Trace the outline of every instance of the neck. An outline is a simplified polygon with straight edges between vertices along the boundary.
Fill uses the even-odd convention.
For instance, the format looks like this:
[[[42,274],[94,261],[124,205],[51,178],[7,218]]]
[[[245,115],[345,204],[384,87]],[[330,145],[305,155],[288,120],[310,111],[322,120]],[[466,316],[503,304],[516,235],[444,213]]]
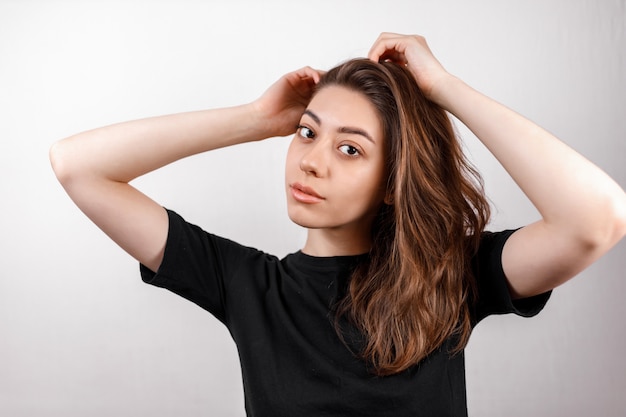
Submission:
[[[308,255],[320,257],[341,256],[360,255],[368,252],[372,244],[370,230],[362,231],[351,231],[328,229],[308,229],[307,238],[306,242],[302,250],[302,252]]]

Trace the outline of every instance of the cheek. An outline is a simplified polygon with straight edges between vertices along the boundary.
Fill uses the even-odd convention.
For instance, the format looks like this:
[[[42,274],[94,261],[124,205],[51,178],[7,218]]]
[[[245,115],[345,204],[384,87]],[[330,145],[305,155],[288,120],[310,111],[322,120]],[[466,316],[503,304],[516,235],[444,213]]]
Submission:
[[[387,178],[385,168],[378,168],[374,174],[371,178],[369,190],[371,198],[372,203],[377,206],[381,204],[384,200],[386,193]]]
[[[385,184],[384,171],[376,166],[375,168],[369,167],[359,171],[349,173],[343,178],[347,178],[343,188],[345,191],[345,198],[353,201],[357,201],[374,206],[383,201],[385,193]]]
[[[298,158],[295,143],[294,145],[295,137],[291,142],[288,148],[285,160],[285,175],[293,171],[293,166],[298,167]]]

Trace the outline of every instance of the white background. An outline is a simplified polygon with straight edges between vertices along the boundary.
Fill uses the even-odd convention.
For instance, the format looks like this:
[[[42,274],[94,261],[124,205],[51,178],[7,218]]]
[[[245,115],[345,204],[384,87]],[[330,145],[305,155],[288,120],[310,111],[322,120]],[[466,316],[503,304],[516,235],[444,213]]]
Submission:
[[[0,1],[0,416],[243,416],[241,381],[235,348],[226,330],[211,316],[188,301],[140,282],[137,264],[112,243],[81,214],[58,185],[49,166],[47,151],[54,141],[89,128],[140,117],[237,104],[254,99],[282,74],[305,65],[326,69],[350,57],[364,56],[380,31],[423,34],[445,67],[478,89],[513,108],[550,130],[626,186],[626,4],[625,0],[483,1],[189,1]],[[478,326],[467,350],[468,404],[472,416],[626,416],[625,241],[604,258],[555,292],[546,309],[537,318],[491,317]],[[162,204],[211,231],[282,256],[303,244],[304,232],[288,221],[282,187],[283,163],[288,139],[279,138],[192,157],[137,180],[135,184]],[[488,193],[496,208],[492,229],[516,227],[537,219],[537,213],[494,160],[466,130],[459,127],[472,158],[485,177]]]

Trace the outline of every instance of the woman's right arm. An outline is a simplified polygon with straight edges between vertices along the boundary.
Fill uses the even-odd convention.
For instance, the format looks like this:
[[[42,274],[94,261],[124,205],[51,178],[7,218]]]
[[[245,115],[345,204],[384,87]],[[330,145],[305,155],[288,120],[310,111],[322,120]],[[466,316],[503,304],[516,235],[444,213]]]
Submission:
[[[122,123],[85,132],[62,140],[54,144],[49,153],[54,172],[68,194],[79,208],[100,228],[129,254],[155,272],[162,261],[168,229],[168,216],[161,206],[129,184],[131,180],[185,157],[226,146],[278,136],[283,136],[293,133],[301,115],[310,99],[314,85],[319,81],[320,73],[310,67],[285,75],[262,96],[252,103],[235,107],[177,114]]]

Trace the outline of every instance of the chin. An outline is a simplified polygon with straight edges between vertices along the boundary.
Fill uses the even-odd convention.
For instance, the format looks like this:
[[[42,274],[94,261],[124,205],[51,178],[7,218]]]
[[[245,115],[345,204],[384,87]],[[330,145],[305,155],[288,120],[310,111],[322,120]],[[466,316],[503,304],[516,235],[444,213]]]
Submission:
[[[309,229],[315,229],[334,228],[338,226],[338,222],[334,215],[329,217],[328,213],[323,214],[314,210],[310,211],[313,207],[303,206],[294,206],[290,207],[288,204],[288,216],[292,222],[302,227]]]
[[[315,229],[323,227],[316,223],[313,219],[310,218],[313,216],[306,216],[289,213],[288,215],[291,221],[301,227],[309,229]]]

